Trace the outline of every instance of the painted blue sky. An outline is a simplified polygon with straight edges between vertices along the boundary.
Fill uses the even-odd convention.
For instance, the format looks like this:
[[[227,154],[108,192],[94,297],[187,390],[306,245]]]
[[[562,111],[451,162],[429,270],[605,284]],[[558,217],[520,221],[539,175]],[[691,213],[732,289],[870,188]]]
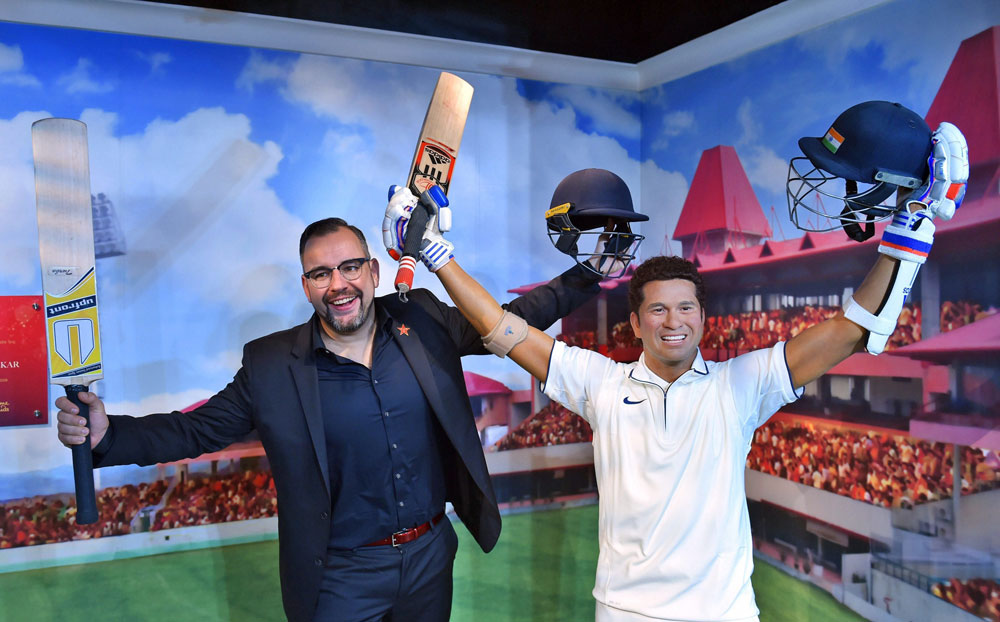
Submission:
[[[98,271],[106,375],[99,387],[112,412],[140,414],[183,407],[214,393],[232,378],[247,340],[303,322],[312,314],[299,285],[298,237],[305,224],[327,216],[341,216],[361,227],[384,266],[381,293],[389,293],[394,266],[380,246],[380,230],[388,186],[403,180],[438,71],[416,67],[174,40],[0,23],[0,141],[7,147],[0,155],[0,210],[5,226],[0,228],[0,295],[38,295],[40,290],[30,137],[31,122],[50,115],[78,118],[88,124],[93,192],[103,192],[114,202],[129,251],[123,256],[99,260]],[[476,90],[451,190],[456,222],[452,234],[461,263],[500,299],[509,299],[508,288],[548,279],[571,264],[555,251],[545,235],[543,215],[556,183],[573,170],[593,166],[616,170],[639,195],[639,94],[553,84],[542,96],[529,95],[517,79],[462,73]],[[66,458],[50,428],[5,431],[4,445],[26,450],[0,452],[0,472],[40,469]],[[479,356],[466,367],[522,388],[528,376],[507,361]],[[443,294],[434,278],[421,271],[418,283]]]
[[[114,201],[128,245],[127,255],[98,261],[106,377],[100,388],[113,412],[138,414],[186,406],[213,393],[233,377],[245,341],[303,322],[311,314],[298,283],[297,238],[307,222],[338,215],[361,226],[384,266],[381,293],[388,293],[392,266],[379,243],[386,188],[404,177],[437,71],[410,66],[145,37],[0,23],[0,219],[0,296],[40,294],[29,124],[48,115],[79,118],[89,125],[93,192],[105,192]],[[784,214],[785,165],[799,136],[822,134],[839,111],[864,99],[891,98],[924,113],[960,41],[1000,20],[1000,3],[986,1],[943,3],[907,0],[822,28],[640,94],[464,73],[476,90],[451,192],[455,215],[453,238],[461,264],[499,298],[508,299],[507,288],[547,279],[570,265],[545,237],[542,217],[556,183],[573,170],[594,166],[614,170],[629,183],[640,211],[650,215],[642,255],[666,251],[662,238],[673,230],[701,152],[720,143],[735,146],[763,205]],[[0,461],[0,472],[35,470],[66,462],[51,428],[5,430]],[[507,361],[481,356],[467,361],[465,367],[523,389],[528,376]],[[435,280],[421,271],[418,282],[441,294]]]

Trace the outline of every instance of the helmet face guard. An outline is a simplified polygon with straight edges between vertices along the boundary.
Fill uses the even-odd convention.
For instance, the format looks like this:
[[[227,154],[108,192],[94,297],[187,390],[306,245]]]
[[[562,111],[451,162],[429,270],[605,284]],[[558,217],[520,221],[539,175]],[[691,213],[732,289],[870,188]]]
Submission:
[[[855,105],[841,114],[822,138],[801,137],[798,143],[805,155],[790,160],[786,186],[789,216],[795,226],[806,231],[830,231],[842,227],[850,237],[860,242],[870,238],[874,232],[874,223],[891,217],[896,212],[896,205],[886,203],[897,189],[917,189],[929,176],[928,160],[931,154],[930,130],[922,118],[899,104],[877,101]],[[831,209],[824,206],[822,196],[834,200]]]
[[[806,157],[799,156],[790,160],[786,188],[790,219],[798,228],[808,231],[827,232],[843,227],[849,236],[861,242],[873,235],[873,223],[887,219],[896,211],[895,205],[886,203],[900,185],[882,181],[871,185],[859,192],[857,180],[843,180],[817,167]],[[832,199],[835,206],[843,206],[839,214],[828,212],[820,196]],[[906,180],[905,184],[909,187],[916,180]],[[866,231],[860,231],[863,224]]]
[[[647,216],[635,212],[628,187],[620,177],[605,169],[584,169],[573,173],[563,179],[557,187],[545,215],[549,238],[557,250],[571,257],[586,270],[602,278],[616,278],[623,275],[629,264],[635,258],[638,247],[644,237],[632,232],[630,223],[649,220]]]

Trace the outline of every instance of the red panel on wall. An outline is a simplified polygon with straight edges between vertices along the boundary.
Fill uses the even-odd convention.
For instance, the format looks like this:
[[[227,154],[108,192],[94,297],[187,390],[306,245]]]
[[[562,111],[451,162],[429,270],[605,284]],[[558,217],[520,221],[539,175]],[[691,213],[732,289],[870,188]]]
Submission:
[[[0,427],[48,424],[48,381],[46,352],[44,314],[41,296],[2,296],[0,300]]]

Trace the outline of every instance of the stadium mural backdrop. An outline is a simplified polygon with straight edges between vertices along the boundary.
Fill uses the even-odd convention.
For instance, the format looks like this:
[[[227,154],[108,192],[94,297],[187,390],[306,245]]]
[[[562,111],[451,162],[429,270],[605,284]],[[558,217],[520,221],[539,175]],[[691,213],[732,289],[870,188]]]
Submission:
[[[853,608],[945,607],[942,616],[998,616],[993,554],[1000,550],[987,518],[996,512],[998,361],[998,222],[1000,5],[984,0],[951,4],[922,0],[890,3],[639,93],[462,72],[476,90],[451,193],[455,214],[454,239],[462,265],[500,299],[562,271],[570,260],[550,247],[542,216],[557,181],[580,167],[605,167],[624,177],[644,214],[642,257],[665,252],[693,257],[706,274],[711,300],[704,352],[720,359],[788,337],[831,314],[874,257],[874,245],[849,244],[841,232],[804,236],[788,220],[784,194],[788,162],[800,137],[822,135],[839,112],[863,100],[899,101],[932,121],[953,120],[969,137],[973,179],[966,205],[939,233],[939,241],[893,341],[895,354],[853,359],[807,389],[807,396],[762,429],[748,461],[748,493],[759,554],[795,576],[855,602]],[[306,223],[336,215],[362,227],[385,271],[393,266],[378,242],[387,186],[403,179],[437,71],[421,67],[156,38],[0,23],[0,219],[0,292],[7,310],[41,293],[30,139],[31,122],[51,115],[78,118],[88,124],[106,378],[97,386],[110,412],[139,414],[187,408],[204,400],[232,378],[245,341],[301,322],[312,313],[301,292],[295,244]],[[187,538],[273,537],[274,503],[266,460],[251,440],[219,455],[179,465],[101,469],[102,522],[89,531],[73,526],[69,458],[50,424],[0,427],[0,570],[28,569],[72,559],[109,557],[127,537],[204,523],[251,523],[259,527]],[[464,363],[499,496],[508,508],[549,507],[594,502],[586,424],[543,400],[524,373],[506,361],[483,356]],[[634,361],[638,344],[624,327],[626,279],[607,286],[600,300],[553,329],[568,341]],[[917,548],[957,551],[955,559],[925,553],[915,581],[902,581],[897,568],[912,568],[899,543],[912,537]],[[138,552],[164,550],[148,538],[130,546]],[[418,283],[446,296],[434,279],[421,271]],[[542,464],[544,475],[523,477],[525,463]],[[962,501],[950,494],[956,473],[962,482]]]

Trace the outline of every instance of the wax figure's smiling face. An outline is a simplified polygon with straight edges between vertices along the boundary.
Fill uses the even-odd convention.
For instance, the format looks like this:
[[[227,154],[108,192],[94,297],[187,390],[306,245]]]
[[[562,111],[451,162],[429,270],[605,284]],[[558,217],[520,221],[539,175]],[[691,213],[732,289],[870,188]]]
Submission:
[[[356,280],[347,280],[339,270],[333,270],[327,287],[318,288],[306,277],[302,276],[302,285],[307,298],[326,325],[338,334],[352,334],[362,327],[371,316],[374,293],[379,281],[378,265],[377,260],[373,259],[361,266],[360,274]],[[346,261],[366,257],[360,241],[350,229],[342,228],[334,232],[309,239],[303,250],[302,257],[303,274],[307,274],[319,267],[334,268]]]
[[[704,311],[699,304],[694,283],[685,279],[652,280],[642,286],[643,299],[638,312],[630,314],[630,322],[636,336],[642,340],[646,363],[650,369],[668,381],[673,381],[692,365],[704,332]]]

